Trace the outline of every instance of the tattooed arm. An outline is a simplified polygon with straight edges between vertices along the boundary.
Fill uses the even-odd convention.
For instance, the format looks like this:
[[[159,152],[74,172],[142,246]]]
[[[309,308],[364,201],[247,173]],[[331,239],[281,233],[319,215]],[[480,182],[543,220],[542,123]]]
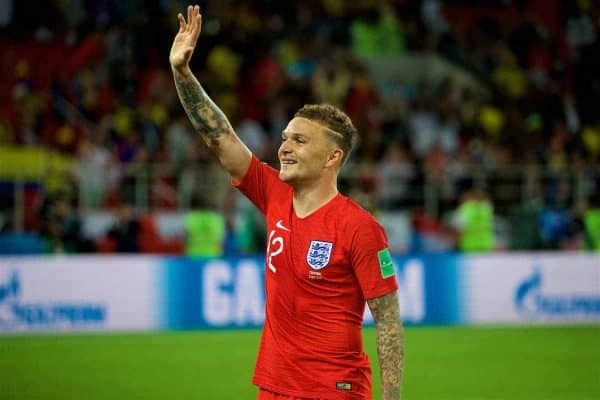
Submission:
[[[250,163],[252,155],[250,151],[234,132],[227,118],[215,103],[211,100],[189,68],[189,63],[201,30],[202,17],[198,6],[188,6],[187,13],[187,22],[181,14],[178,15],[180,28],[174,40],[169,57],[178,94],[184,109],[194,128],[200,135],[205,143],[217,157],[220,163],[230,174],[232,178],[239,180],[243,177]]]
[[[401,381],[403,373],[404,361],[404,334],[401,321],[397,291],[393,292],[380,297],[368,300],[368,305],[376,323],[377,341],[377,350],[381,373],[382,391],[382,400],[395,400],[400,399]]]

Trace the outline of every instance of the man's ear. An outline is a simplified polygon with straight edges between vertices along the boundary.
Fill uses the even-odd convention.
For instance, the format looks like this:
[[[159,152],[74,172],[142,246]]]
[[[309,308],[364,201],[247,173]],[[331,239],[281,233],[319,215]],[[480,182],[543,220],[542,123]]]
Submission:
[[[342,162],[344,153],[342,149],[338,148],[334,149],[330,152],[326,163],[326,167],[332,167],[337,165],[337,166],[341,167]]]

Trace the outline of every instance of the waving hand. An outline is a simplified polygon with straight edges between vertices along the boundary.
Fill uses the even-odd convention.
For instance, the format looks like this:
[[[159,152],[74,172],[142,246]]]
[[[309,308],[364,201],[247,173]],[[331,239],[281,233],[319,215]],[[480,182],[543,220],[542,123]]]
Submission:
[[[198,5],[194,6],[189,5],[187,9],[187,21],[180,12],[178,16],[180,27],[174,39],[169,58],[172,67],[177,70],[181,70],[183,68],[188,66],[201,31],[202,20],[202,16]]]
[[[234,180],[241,180],[248,168],[252,159],[252,154],[235,133],[229,121],[222,111],[209,97],[193,74],[189,66],[191,58],[201,31],[202,18],[199,6],[187,7],[187,21],[180,13],[178,16],[180,27],[174,39],[169,58],[172,69],[175,84],[181,103],[191,123],[206,145],[216,156],[219,162],[229,173]]]

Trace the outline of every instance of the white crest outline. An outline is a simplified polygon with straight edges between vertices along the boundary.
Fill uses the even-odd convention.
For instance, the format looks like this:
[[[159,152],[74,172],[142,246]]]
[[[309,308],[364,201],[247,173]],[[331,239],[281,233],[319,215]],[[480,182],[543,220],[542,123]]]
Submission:
[[[306,256],[306,260],[309,266],[314,270],[320,270],[324,268],[329,264],[331,257],[334,242],[329,242],[317,240],[311,240]]]

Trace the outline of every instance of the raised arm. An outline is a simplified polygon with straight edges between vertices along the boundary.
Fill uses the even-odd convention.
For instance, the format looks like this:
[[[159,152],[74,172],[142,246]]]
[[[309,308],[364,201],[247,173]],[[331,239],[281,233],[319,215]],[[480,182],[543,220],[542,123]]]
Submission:
[[[376,324],[377,340],[377,350],[381,373],[382,396],[382,400],[400,400],[401,384],[404,366],[404,334],[401,321],[397,291],[393,292],[380,297],[368,300],[367,302]]]
[[[202,17],[198,6],[188,6],[187,13],[187,22],[181,13],[178,16],[180,27],[178,32],[174,39],[169,58],[178,94],[184,109],[193,126],[208,147],[216,156],[219,162],[229,173],[233,179],[240,180],[244,175],[250,163],[252,156],[250,151],[235,133],[227,118],[216,104],[211,100],[189,68],[189,63],[196,45],[201,29]]]

